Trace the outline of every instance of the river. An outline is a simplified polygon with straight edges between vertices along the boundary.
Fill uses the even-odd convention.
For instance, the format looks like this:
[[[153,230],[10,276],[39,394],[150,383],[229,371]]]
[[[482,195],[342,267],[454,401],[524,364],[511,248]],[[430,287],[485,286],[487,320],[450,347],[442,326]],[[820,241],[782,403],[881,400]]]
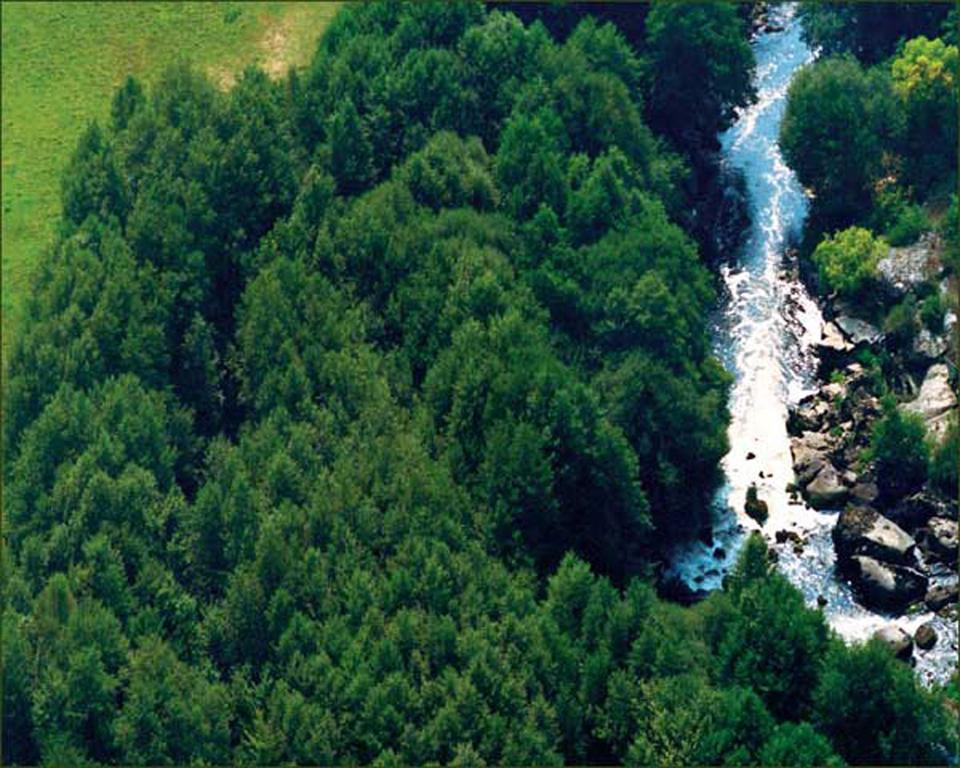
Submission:
[[[678,546],[670,555],[667,578],[678,578],[693,589],[716,590],[732,565],[748,532],[761,528],[742,512],[747,489],[754,482],[771,513],[761,531],[778,553],[778,567],[802,591],[809,606],[825,598],[824,614],[832,628],[847,641],[862,641],[886,624],[897,623],[912,633],[922,622],[933,620],[939,639],[933,650],[915,652],[917,672],[925,682],[945,682],[957,665],[957,624],[927,612],[899,618],[869,611],[857,603],[848,584],[837,574],[831,534],[838,512],[819,512],[800,502],[792,502],[786,488],[794,478],[786,424],[788,407],[817,387],[817,347],[823,321],[817,306],[799,280],[789,245],[800,237],[808,206],[805,194],[778,151],[777,138],[785,106],[787,89],[794,74],[815,56],[803,41],[793,5],[771,6],[769,20],[782,30],[761,32],[754,40],[756,102],[739,113],[733,126],[720,136],[724,171],[743,175],[751,224],[737,253],[720,268],[726,294],[713,321],[714,351],[734,377],[730,400],[729,452],[723,462],[725,480],[712,502],[713,542],[691,541]],[[775,545],[775,532],[785,529],[795,531],[808,541],[801,554],[794,553],[792,544]]]

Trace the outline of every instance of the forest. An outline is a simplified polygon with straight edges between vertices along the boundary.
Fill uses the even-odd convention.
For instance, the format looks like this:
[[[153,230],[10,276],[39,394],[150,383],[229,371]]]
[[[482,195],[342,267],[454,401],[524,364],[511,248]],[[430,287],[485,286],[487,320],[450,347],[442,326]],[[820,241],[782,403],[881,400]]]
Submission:
[[[762,536],[750,536],[723,589],[688,607],[658,596],[656,582],[666,546],[702,530],[728,449],[730,376],[711,349],[708,318],[719,300],[710,227],[717,136],[754,97],[749,5],[702,3],[499,5],[386,1],[343,6],[329,25],[308,68],[277,81],[251,67],[226,91],[186,64],[169,68],[151,87],[128,77],[113,95],[109,121],[87,127],[62,178],[62,215],[55,242],[39,263],[8,355],[3,386],[3,763],[67,765],[559,765],[563,764],[746,765],[940,764],[957,755],[958,685],[926,687],[880,643],[845,644],[776,567]],[[957,258],[956,164],[942,148],[957,145],[957,10],[862,6],[820,3],[801,6],[805,33],[824,53],[792,83],[780,141],[791,168],[815,196],[806,248],[824,286],[870,305],[895,336],[906,313],[871,298],[871,238],[897,239],[939,225]],[[946,489],[956,486],[957,427],[943,449],[920,460]],[[877,376],[891,378],[895,360],[876,359]],[[904,299],[918,318],[930,295]]]

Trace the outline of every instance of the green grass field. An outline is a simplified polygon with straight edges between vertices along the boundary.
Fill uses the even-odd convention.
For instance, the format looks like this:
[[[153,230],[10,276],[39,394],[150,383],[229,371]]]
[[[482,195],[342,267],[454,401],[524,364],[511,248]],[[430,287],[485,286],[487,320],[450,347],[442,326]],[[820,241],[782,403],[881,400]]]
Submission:
[[[300,66],[309,61],[321,32],[337,10],[339,3],[279,2],[122,2],[2,2],[2,320],[5,351],[15,327],[32,268],[53,234],[60,207],[60,176],[79,135],[90,120],[107,118],[113,90],[131,73],[149,85],[169,63],[184,59],[207,72],[221,87],[229,87],[235,75],[248,64],[262,65],[271,76],[282,76],[289,66]]]

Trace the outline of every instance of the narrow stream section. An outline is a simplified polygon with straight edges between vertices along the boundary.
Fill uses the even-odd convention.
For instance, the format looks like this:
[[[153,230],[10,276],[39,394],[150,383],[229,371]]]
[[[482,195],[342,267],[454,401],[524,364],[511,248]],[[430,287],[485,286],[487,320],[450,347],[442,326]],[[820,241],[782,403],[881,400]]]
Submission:
[[[832,628],[849,641],[866,640],[880,627],[896,622],[912,633],[923,622],[933,619],[939,639],[933,650],[915,652],[918,675],[926,682],[946,682],[957,663],[957,625],[928,612],[898,618],[869,611],[856,602],[849,586],[837,573],[831,534],[838,512],[818,512],[800,501],[791,502],[787,489],[794,476],[786,423],[788,406],[816,389],[817,346],[823,321],[817,306],[798,279],[789,244],[801,235],[808,202],[792,171],[785,164],[776,144],[788,86],[795,73],[815,55],[800,38],[800,24],[793,5],[772,6],[769,18],[775,30],[760,33],[755,40],[757,102],[741,112],[735,124],[720,137],[725,171],[744,176],[751,224],[738,254],[720,270],[727,294],[713,325],[714,351],[735,378],[730,399],[729,452],[723,462],[725,482],[718,491],[712,507],[713,542],[692,541],[677,547],[668,559],[667,578],[677,578],[693,590],[717,590],[750,531],[760,529],[777,552],[779,566],[812,606],[825,599],[824,612]],[[756,483],[760,498],[768,503],[769,518],[762,529],[742,511],[749,484]],[[795,553],[791,544],[775,545],[775,533],[781,530],[795,531],[808,541],[801,554]]]

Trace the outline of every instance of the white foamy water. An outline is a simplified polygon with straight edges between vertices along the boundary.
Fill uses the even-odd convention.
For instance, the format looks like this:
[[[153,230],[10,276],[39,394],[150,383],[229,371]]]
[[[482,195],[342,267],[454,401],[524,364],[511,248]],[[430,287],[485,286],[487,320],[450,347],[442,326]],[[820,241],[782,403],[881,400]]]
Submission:
[[[769,519],[761,530],[778,552],[780,568],[801,591],[812,607],[821,596],[827,600],[824,612],[832,628],[849,641],[865,640],[878,628],[894,622],[912,632],[924,621],[933,620],[940,639],[931,651],[916,651],[918,672],[924,681],[945,681],[957,664],[957,624],[928,613],[897,618],[866,610],[855,601],[849,585],[837,574],[831,536],[837,512],[819,512],[802,503],[792,503],[786,489],[794,477],[786,424],[788,406],[816,388],[816,344],[821,334],[822,319],[818,307],[795,276],[795,266],[787,254],[789,242],[800,235],[807,212],[807,200],[793,173],[785,164],[776,143],[790,79],[815,56],[801,39],[793,5],[784,5],[771,10],[784,31],[760,34],[755,41],[757,99],[721,137],[724,164],[745,177],[752,223],[741,250],[721,272],[728,297],[714,324],[714,350],[735,379],[730,398],[729,452],[723,461],[725,480],[712,505],[714,543],[688,542],[672,551],[666,576],[679,578],[694,589],[717,589],[732,565],[748,531],[761,528],[743,513],[746,491],[753,482],[769,509]],[[808,541],[801,555],[795,553],[791,544],[775,545],[774,534],[781,529],[796,531]],[[939,573],[937,582],[955,578],[953,574]]]

